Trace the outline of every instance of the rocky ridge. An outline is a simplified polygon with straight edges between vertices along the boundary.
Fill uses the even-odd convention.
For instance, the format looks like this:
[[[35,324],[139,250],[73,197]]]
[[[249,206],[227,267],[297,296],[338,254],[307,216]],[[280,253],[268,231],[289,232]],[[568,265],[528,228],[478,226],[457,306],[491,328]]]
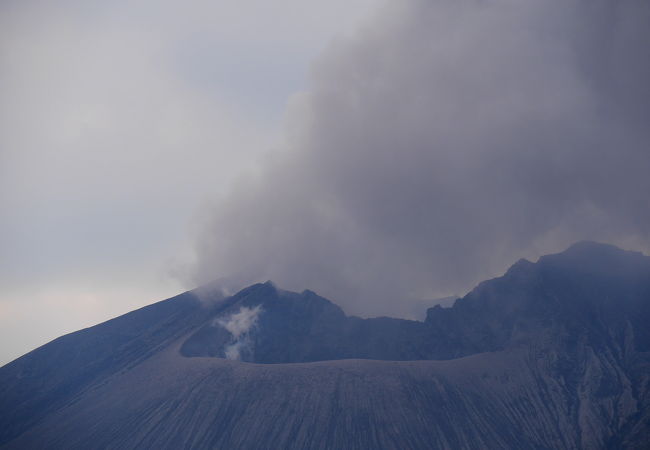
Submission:
[[[271,283],[257,284],[225,299],[213,290],[193,291],[60,338],[0,368],[0,448],[566,448],[649,448],[650,436],[650,258],[603,244],[582,242],[561,253],[542,257],[538,262],[518,261],[504,276],[484,282],[449,308],[431,307],[424,322],[387,318],[364,319],[346,316],[339,307],[312,292],[294,293],[278,289]]]

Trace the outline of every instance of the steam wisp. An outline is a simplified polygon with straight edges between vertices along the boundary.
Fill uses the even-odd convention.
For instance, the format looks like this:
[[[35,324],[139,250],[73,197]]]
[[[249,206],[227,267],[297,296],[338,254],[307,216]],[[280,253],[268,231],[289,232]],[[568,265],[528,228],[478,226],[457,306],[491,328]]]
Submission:
[[[242,306],[238,312],[226,317],[216,319],[216,324],[224,328],[231,334],[233,341],[224,348],[225,358],[232,360],[241,360],[243,354],[252,352],[253,348],[253,343],[251,337],[251,333],[255,328],[257,324],[259,316],[263,310],[260,304],[252,308]]]

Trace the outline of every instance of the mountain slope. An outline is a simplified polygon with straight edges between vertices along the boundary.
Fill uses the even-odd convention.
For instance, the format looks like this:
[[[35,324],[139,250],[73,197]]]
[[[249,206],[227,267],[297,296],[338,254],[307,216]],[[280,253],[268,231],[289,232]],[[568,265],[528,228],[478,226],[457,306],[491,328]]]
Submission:
[[[549,416],[566,411],[532,388],[537,381],[522,363],[521,355],[477,355],[454,361],[387,362],[383,361],[351,360],[305,364],[255,365],[210,358],[195,358],[178,361],[172,354],[157,356],[122,377],[116,378],[90,392],[78,402],[53,415],[10,444],[6,448],[33,448],[43,445],[43,436],[51,437],[47,448],[93,448],[99,443],[108,443],[114,448],[497,448],[572,447],[576,445],[574,433],[565,433]],[[536,417],[528,414],[531,409],[546,413]],[[559,415],[560,422],[569,423],[566,417]],[[171,365],[177,370],[160,370]]]
[[[226,299],[208,290],[190,292],[53,341],[0,369],[0,448],[608,448],[649,448],[650,436],[650,258],[610,246],[585,242],[534,263],[521,260],[502,277],[484,282],[450,308],[431,307],[424,322],[388,318],[364,319],[346,316],[339,307],[308,290],[300,294],[279,290],[270,283],[254,285]]]

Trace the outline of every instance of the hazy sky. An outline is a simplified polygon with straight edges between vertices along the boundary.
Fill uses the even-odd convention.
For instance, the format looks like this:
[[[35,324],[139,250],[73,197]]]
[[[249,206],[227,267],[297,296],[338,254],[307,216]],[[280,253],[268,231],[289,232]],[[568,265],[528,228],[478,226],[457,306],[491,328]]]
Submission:
[[[289,96],[305,88],[310,64],[335,36],[353,33],[375,0],[308,2],[296,0],[246,1],[50,1],[23,0],[0,3],[0,323],[0,365],[57,336],[178,293],[188,286],[183,265],[191,253],[193,224],[206,204],[225,194],[230,182],[245,169],[254,170],[265,153],[272,154],[280,141],[283,115]]]
[[[647,252],[650,244],[650,2],[644,0],[399,0],[239,2],[197,1],[36,2],[4,1],[0,7],[0,192],[1,212],[0,363],[56,336],[179,292],[185,286],[228,277],[232,286],[269,279],[288,289],[311,289],[334,300],[350,313],[409,316],[419,300],[466,292],[481,279],[500,274],[515,260],[562,249],[578,239],[596,239]]]

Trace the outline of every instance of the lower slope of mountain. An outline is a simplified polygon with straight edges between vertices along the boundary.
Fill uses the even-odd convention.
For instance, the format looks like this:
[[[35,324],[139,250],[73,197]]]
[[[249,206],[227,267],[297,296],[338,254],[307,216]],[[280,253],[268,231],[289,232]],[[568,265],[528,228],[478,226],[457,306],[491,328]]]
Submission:
[[[50,448],[81,449],[100,448],[212,448],[485,449],[650,448],[650,257],[602,244],[583,242],[533,263],[521,259],[502,277],[484,282],[449,308],[431,307],[424,322],[387,318],[364,319],[346,316],[339,307],[312,292],[294,293],[280,290],[271,283],[253,285],[228,298],[209,288],[193,291],[60,338],[0,368],[0,449]]]

